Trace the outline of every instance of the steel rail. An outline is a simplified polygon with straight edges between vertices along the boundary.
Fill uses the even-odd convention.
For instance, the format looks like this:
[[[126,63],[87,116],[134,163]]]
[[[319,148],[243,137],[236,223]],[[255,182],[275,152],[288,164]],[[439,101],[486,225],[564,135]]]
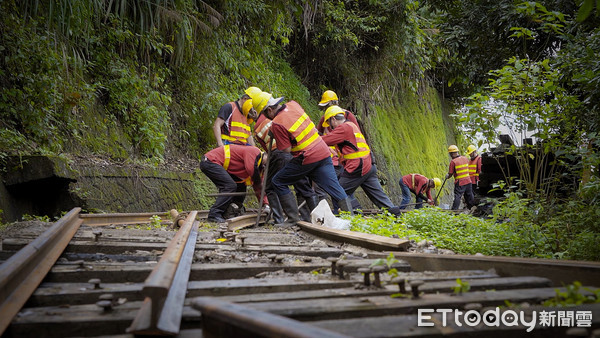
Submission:
[[[79,217],[80,208],[74,208],[41,235],[8,259],[0,267],[0,335],[4,332],[14,317],[36,289],[55,263],[79,228],[83,221]]]
[[[151,222],[151,216],[157,216],[161,217],[161,223],[167,223],[171,221],[170,212],[148,212],[146,213],[120,213],[98,214],[82,214],[79,216],[83,221],[82,225],[93,226],[105,226],[115,224],[121,225],[140,224],[146,224]],[[198,211],[198,218],[206,218],[208,213],[207,209]]]
[[[198,211],[192,211],[188,215],[180,229],[171,241],[158,263],[144,283],[142,293],[145,297],[144,303],[132,323],[126,332],[137,334],[161,334],[176,335],[179,330],[191,264],[196,242],[198,222],[195,221]]]
[[[83,221],[83,225],[92,226],[103,226],[113,224],[142,224],[151,222],[151,216],[158,216],[163,219],[169,219],[169,212],[150,212],[148,213],[122,213],[100,214],[81,214],[80,217]]]
[[[314,326],[295,320],[281,316],[253,309],[240,305],[227,302],[211,297],[199,297],[194,299],[192,306],[202,312],[202,336],[207,338],[218,337],[254,337],[277,338],[281,337],[298,338],[311,338],[315,337],[326,338],[339,338],[348,336]]]
[[[259,217],[254,213],[231,218],[227,220],[228,228],[229,231],[235,231],[246,228],[251,227],[256,225],[256,219],[259,219],[259,223],[264,223],[266,217],[266,213],[262,212]]]

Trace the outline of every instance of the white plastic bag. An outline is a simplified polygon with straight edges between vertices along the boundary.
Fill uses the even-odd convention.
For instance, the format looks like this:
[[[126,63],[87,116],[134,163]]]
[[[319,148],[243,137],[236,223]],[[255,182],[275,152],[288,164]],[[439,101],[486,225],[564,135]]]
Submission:
[[[322,223],[322,225],[331,228],[341,230],[350,230],[350,221],[339,218],[335,216],[331,210],[329,205],[326,200],[321,200],[315,209],[311,213],[311,220],[313,224],[318,224]]]

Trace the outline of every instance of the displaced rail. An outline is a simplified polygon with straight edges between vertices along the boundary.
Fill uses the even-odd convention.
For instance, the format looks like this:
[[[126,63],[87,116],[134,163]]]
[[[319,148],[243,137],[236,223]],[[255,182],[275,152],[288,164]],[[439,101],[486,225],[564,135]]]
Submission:
[[[457,336],[554,336],[593,335],[600,326],[600,304],[584,304],[567,308],[542,307],[539,302],[556,296],[556,289],[578,280],[586,287],[575,291],[580,295],[592,297],[600,285],[600,263],[499,257],[420,254],[406,252],[406,240],[331,229],[300,221],[294,228],[281,228],[265,225],[262,215],[260,227],[254,227],[258,214],[250,213],[217,225],[204,223],[207,211],[85,215],[77,207],[51,226],[26,229],[4,234],[0,254],[0,331],[3,337],[44,336],[51,337],[152,335],[222,337],[255,336],[270,337],[419,337],[440,335]],[[516,319],[513,325],[484,325],[483,317],[488,313],[504,319],[509,311],[518,312],[527,320]],[[542,311],[555,314],[554,325],[546,325],[537,319]],[[461,312],[481,318],[477,325],[470,325],[469,318],[456,315]],[[511,309],[506,303],[521,307]]]

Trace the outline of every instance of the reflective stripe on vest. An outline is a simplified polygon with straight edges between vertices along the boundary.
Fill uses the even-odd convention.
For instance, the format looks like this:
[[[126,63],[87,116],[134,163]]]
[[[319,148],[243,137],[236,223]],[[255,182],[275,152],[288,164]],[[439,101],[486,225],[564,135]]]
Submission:
[[[314,125],[308,116],[297,102],[293,101],[289,101],[286,105],[285,109],[277,114],[273,121],[275,123],[284,127],[295,141],[295,145],[292,144],[291,152],[305,151],[313,147],[318,144],[320,138]]]
[[[305,112],[288,130],[292,135],[297,142],[296,146],[292,147],[291,151],[295,152],[300,151],[306,148],[312,144],[319,136],[316,130],[314,125]]]
[[[469,161],[469,175],[472,177],[478,177],[479,175],[479,173],[477,171],[478,160],[480,157],[478,156],[474,158],[476,159],[470,160]]]
[[[355,146],[359,149],[347,154],[342,154],[342,159],[353,159],[367,157],[370,153],[370,149],[366,142],[364,137],[361,132],[357,132],[358,128],[352,122],[351,124],[354,131],[354,135],[356,139],[356,143]]]
[[[459,165],[455,165],[455,179],[460,179],[464,178],[469,177],[469,173],[468,164],[463,164]]]
[[[229,136],[222,133],[221,138],[225,140],[229,141],[233,143],[239,143],[244,145],[248,143],[248,139],[251,135],[251,131],[249,126],[247,123],[247,119],[240,111],[235,103],[231,101],[232,109],[231,121],[229,124]]]
[[[468,165],[469,171],[469,175],[473,177],[476,177],[480,175],[476,172],[477,165],[475,162],[474,164],[470,164]]]
[[[223,167],[226,171],[228,169],[230,162],[231,155],[230,150],[230,145],[224,145],[224,160]]]
[[[271,141],[271,138],[269,134],[270,129],[272,124],[272,120],[268,119],[263,119],[260,124],[255,127],[255,135],[259,138],[268,146]],[[277,140],[273,139],[273,142],[271,150],[277,149],[276,148],[276,141]]]

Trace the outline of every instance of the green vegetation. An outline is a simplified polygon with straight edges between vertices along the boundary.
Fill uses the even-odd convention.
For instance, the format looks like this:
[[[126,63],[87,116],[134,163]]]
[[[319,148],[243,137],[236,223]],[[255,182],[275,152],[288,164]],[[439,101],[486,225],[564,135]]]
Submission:
[[[584,195],[563,205],[561,209],[547,208],[544,204],[520,197],[515,193],[511,193],[494,207],[494,216],[490,219],[484,219],[465,214],[455,214],[436,208],[425,208],[408,212],[397,220],[389,214],[369,218],[353,217],[351,221],[351,230],[387,236],[395,235],[401,238],[407,238],[418,242],[424,240],[433,241],[436,247],[451,250],[459,254],[474,254],[479,253],[487,255],[591,260],[596,261],[600,260],[600,249],[597,244],[600,237],[596,220],[600,215],[600,203],[590,204],[590,200]],[[583,189],[589,195],[598,188],[598,184]]]
[[[463,281],[459,278],[457,278],[456,281],[457,285],[452,288],[454,294],[460,295],[469,291],[471,287],[468,281]]]
[[[566,291],[563,292],[558,289],[555,289],[556,294],[555,297],[545,301],[543,303],[544,306],[572,306],[584,304],[596,303],[600,303],[600,289],[592,290],[588,288],[582,288],[582,284],[576,280],[574,283],[566,286],[565,285]],[[587,291],[587,294],[584,294],[584,291]]]
[[[480,138],[490,145],[496,144],[498,122],[509,123],[517,139],[529,131],[538,139],[534,145],[512,149],[524,174],[507,173],[505,179],[506,195],[497,205],[490,221],[428,209],[406,214],[399,222],[387,215],[367,221],[352,221],[355,229],[382,234],[430,240],[457,252],[600,260],[598,241],[600,142],[600,70],[598,64],[600,45],[600,12],[592,0],[576,3],[554,0],[518,2],[511,0],[486,1],[408,0],[239,1],[151,0],[144,1],[62,0],[7,0],[0,2],[0,53],[0,170],[4,170],[8,156],[73,154],[101,156],[117,161],[156,166],[175,157],[197,158],[214,145],[211,125],[221,105],[238,98],[246,87],[254,85],[290,100],[298,101],[314,120],[320,116],[316,104],[324,89],[336,90],[341,106],[356,113],[378,162],[380,177],[394,202],[399,202],[399,175],[417,172],[430,177],[442,177],[448,163],[447,144],[457,142],[460,149]],[[195,186],[199,196],[213,190],[210,182],[199,179]],[[202,199],[198,204],[208,208],[213,199]],[[455,122],[447,117],[455,112]]]

